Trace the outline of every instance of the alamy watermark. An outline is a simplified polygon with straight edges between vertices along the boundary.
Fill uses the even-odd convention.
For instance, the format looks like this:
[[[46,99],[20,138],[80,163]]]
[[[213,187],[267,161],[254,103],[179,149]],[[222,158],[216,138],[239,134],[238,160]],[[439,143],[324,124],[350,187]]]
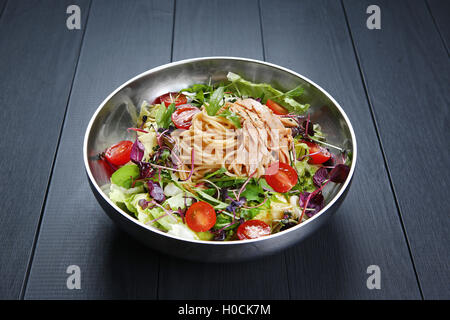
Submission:
[[[70,275],[66,280],[66,284],[67,288],[71,290],[76,289],[81,289],[81,270],[79,266],[77,265],[71,265],[67,267],[66,272],[66,273]]]
[[[379,6],[377,5],[371,5],[367,7],[366,12],[366,13],[371,15],[367,18],[366,25],[369,30],[377,29],[381,29],[381,10]]]
[[[69,15],[66,20],[66,25],[69,30],[80,30],[81,28],[81,10],[79,6],[77,5],[71,5],[67,7],[66,12]]]
[[[366,285],[369,290],[377,289],[381,289],[381,270],[379,266],[377,265],[371,265],[367,267],[367,274],[371,275],[367,278]]]

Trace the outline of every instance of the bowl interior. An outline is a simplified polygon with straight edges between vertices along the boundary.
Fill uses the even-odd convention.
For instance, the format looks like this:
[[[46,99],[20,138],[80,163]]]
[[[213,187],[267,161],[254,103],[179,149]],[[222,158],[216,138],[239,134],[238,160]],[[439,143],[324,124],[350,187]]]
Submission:
[[[93,181],[103,192],[103,197],[108,198],[109,178],[109,168],[99,161],[97,155],[113,144],[121,140],[134,140],[135,134],[126,129],[135,126],[140,107],[144,101],[152,102],[156,97],[167,92],[180,90],[196,83],[218,82],[226,80],[226,76],[229,71],[239,74],[244,78],[253,82],[263,82],[268,83],[280,90],[287,91],[301,84],[305,91],[300,101],[311,105],[310,110],[311,120],[320,124],[327,137],[327,142],[353,152],[354,142],[354,136],[347,118],[337,103],[325,91],[309,80],[289,70],[259,61],[236,58],[202,58],[177,62],[150,70],[132,79],[117,89],[102,103],[93,117],[86,133],[85,150],[85,155]],[[333,199],[345,184],[334,185],[324,189],[324,194],[327,202]]]

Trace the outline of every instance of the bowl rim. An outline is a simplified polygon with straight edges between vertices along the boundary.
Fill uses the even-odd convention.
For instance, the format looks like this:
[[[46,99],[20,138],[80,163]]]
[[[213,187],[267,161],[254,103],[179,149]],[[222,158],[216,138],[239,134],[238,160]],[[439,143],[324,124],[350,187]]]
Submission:
[[[92,116],[86,129],[83,145],[83,154],[85,169],[92,185],[96,188],[96,190],[103,198],[107,203],[125,218],[142,227],[152,232],[177,240],[190,242],[194,244],[213,245],[242,245],[255,242],[265,241],[286,235],[291,232],[295,232],[311,223],[322,215],[339,200],[348,187],[355,170],[357,158],[357,145],[356,138],[353,127],[346,113],[340,105],[327,91],[310,79],[296,72],[284,67],[264,61],[253,59],[240,57],[226,56],[211,56],[207,57],[200,57],[181,60],[161,65],[143,72],[130,79],[118,87],[103,100]],[[351,135],[353,149],[352,152],[352,162],[348,176],[339,191],[325,207],[318,213],[312,217],[296,226],[281,232],[258,238],[235,241],[218,241],[187,239],[175,235],[169,234],[154,227],[149,226],[132,217],[113,203],[96,182],[91,172],[89,165],[89,158],[87,152],[88,139],[94,122],[98,115],[105,105],[114,95],[127,86],[137,80],[148,75],[170,67],[187,63],[202,61],[205,60],[235,60],[260,64],[264,65],[287,72],[313,85],[330,99],[335,105],[343,117],[347,125]]]

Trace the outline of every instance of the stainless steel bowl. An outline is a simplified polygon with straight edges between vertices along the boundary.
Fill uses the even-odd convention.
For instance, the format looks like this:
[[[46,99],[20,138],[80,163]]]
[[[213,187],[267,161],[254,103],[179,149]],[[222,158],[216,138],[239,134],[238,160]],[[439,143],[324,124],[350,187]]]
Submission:
[[[164,253],[192,260],[198,260],[206,262],[227,262],[251,259],[276,252],[298,243],[319,228],[337,209],[346,195],[355,169],[357,155],[355,135],[351,124],[344,111],[334,99],[319,86],[307,78],[280,66],[256,60],[230,57],[207,57],[180,61],[164,65],[145,72],[128,81],[111,93],[101,104],[92,117],[86,130],[83,149],[85,166],[90,185],[98,201],[110,218],[127,232],[147,245]],[[324,191],[328,203],[321,212],[300,225],[270,236],[252,240],[225,242],[216,242],[185,239],[165,233],[142,223],[119,208],[108,198],[107,191],[109,180],[107,171],[94,157],[116,142],[125,139],[134,140],[134,134],[127,132],[127,128],[135,126],[138,109],[144,100],[152,101],[158,96],[166,92],[179,90],[195,83],[207,83],[210,79],[214,82],[224,80],[228,71],[236,73],[251,81],[269,83],[281,90],[288,90],[302,84],[305,89],[304,100],[311,104],[310,112],[312,121],[319,123],[326,134],[328,142],[351,151],[352,155],[352,165],[347,181]]]

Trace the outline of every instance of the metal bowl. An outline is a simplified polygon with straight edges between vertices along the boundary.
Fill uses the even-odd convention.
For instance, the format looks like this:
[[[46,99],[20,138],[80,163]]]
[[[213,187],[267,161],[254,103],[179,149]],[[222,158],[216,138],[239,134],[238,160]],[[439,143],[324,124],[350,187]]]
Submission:
[[[147,245],[164,253],[188,259],[209,262],[227,262],[251,259],[276,252],[298,243],[319,228],[337,210],[347,193],[355,168],[357,154],[355,135],[349,120],[342,108],[325,90],[307,78],[280,66],[256,60],[230,57],[208,57],[185,60],[164,65],[145,72],[126,82],[109,95],[100,105],[90,120],[85,135],[83,153],[86,170],[91,188],[98,201],[110,218],[127,232]],[[316,215],[299,225],[277,234],[252,240],[221,242],[190,240],[171,235],[142,223],[122,210],[109,199],[107,194],[109,183],[108,171],[95,157],[113,143],[125,139],[134,140],[134,134],[127,132],[127,128],[135,126],[138,109],[144,101],[153,101],[157,96],[170,91],[176,91],[196,83],[207,83],[210,79],[214,82],[224,80],[228,71],[236,73],[251,81],[269,83],[280,90],[288,90],[300,85],[306,89],[302,99],[311,104],[310,112],[312,121],[317,122],[321,125],[323,132],[327,134],[327,141],[350,151],[352,156],[352,165],[347,180],[343,183],[324,190],[327,205]]]

